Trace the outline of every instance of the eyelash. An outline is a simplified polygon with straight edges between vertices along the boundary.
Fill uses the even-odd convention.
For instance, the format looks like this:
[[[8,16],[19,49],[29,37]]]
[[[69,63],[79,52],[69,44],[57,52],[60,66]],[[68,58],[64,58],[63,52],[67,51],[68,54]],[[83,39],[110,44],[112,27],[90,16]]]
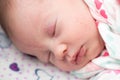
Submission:
[[[55,24],[54,29],[52,33],[52,36],[55,36],[56,32],[56,26]]]
[[[53,20],[52,22],[52,20],[48,22],[46,26],[46,31],[48,35],[48,36],[52,37],[56,36],[56,28],[57,20]]]
[[[50,34],[52,37],[56,35],[56,22],[50,27],[51,29],[50,30]]]

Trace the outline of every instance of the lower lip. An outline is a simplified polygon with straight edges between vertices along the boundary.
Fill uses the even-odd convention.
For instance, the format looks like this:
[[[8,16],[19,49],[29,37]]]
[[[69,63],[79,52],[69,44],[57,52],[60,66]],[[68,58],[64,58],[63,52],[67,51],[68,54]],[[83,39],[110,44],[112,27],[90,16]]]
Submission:
[[[84,48],[82,46],[76,57],[76,62],[78,65],[81,61],[81,59],[85,54],[86,53]]]

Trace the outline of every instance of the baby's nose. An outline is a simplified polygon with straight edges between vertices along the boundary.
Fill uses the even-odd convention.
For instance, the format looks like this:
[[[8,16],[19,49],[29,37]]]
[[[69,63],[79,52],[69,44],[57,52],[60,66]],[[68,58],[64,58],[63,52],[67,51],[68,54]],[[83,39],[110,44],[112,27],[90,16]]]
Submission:
[[[54,54],[56,58],[62,60],[60,59],[64,59],[65,55],[66,57],[67,51],[67,45],[65,44],[61,44],[55,47],[55,49]]]

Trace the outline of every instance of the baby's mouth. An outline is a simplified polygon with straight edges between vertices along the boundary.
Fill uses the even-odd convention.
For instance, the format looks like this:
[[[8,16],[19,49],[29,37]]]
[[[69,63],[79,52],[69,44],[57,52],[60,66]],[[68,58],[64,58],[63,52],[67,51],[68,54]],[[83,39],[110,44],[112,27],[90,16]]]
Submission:
[[[78,64],[82,63],[81,62],[81,58],[86,54],[86,51],[84,47],[82,45],[81,48],[76,52],[74,60],[72,62],[77,65]]]

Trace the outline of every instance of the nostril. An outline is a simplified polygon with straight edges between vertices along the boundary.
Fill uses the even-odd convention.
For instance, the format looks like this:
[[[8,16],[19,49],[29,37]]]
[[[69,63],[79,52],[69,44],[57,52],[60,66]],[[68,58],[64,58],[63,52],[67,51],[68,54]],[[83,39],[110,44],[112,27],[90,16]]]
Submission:
[[[67,50],[64,50],[63,53],[65,56],[67,54]]]

